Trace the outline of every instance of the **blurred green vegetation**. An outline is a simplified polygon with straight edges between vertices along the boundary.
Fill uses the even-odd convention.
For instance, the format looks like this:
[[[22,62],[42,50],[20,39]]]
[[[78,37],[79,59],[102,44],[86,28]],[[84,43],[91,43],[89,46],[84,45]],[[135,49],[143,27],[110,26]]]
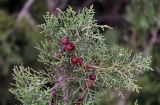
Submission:
[[[160,105],[160,52],[160,0],[128,0],[130,1],[122,0],[97,0],[89,5],[93,4],[96,12],[96,18],[100,24],[109,24],[115,29],[111,30],[107,30],[103,33],[105,37],[107,37],[106,43],[111,44],[109,45],[116,44],[126,48],[131,49],[136,52],[140,51],[144,53],[144,56],[151,55],[153,61],[151,66],[154,68],[155,72],[148,72],[138,77],[139,79],[138,83],[142,88],[139,93],[132,93],[128,100],[128,105],[133,105],[136,99],[139,105]],[[40,68],[43,66],[36,62],[38,52],[33,48],[33,44],[40,40],[42,36],[37,29],[36,31],[33,26],[25,19],[21,20],[17,25],[16,21],[16,17],[19,12],[22,8],[26,0],[0,0],[0,105],[15,105],[17,101],[12,97],[15,97],[8,93],[9,83],[13,82],[11,77],[13,65],[20,65],[23,61],[23,64],[34,68]],[[43,16],[47,10],[47,4],[45,0],[36,0],[30,9],[30,14],[37,24],[44,23]],[[102,105],[106,105],[106,101],[110,105],[118,105],[115,100],[119,100],[115,97],[116,93],[114,93],[111,95],[107,94],[107,95],[103,97]],[[77,9],[84,6],[83,3],[84,1],[87,4],[84,0],[78,2],[69,0],[66,6],[70,5]],[[117,21],[118,16],[122,16],[127,22],[120,21],[124,24],[124,26],[120,25],[119,20]],[[14,28],[16,23],[16,28],[13,33],[8,35],[8,32]],[[153,37],[152,33],[156,33],[156,41],[152,42]],[[117,5],[119,9],[115,12],[116,8],[111,8]],[[117,17],[109,19],[112,15]],[[103,18],[103,16],[109,16],[107,17]],[[125,1],[123,3],[119,1]],[[100,20],[105,19],[102,21]]]
[[[136,99],[137,99],[139,105],[159,105],[160,103],[160,53],[160,44],[159,40],[155,40],[152,46],[151,42],[153,39],[152,31],[156,33],[157,34],[156,39],[160,39],[159,34],[160,29],[159,25],[160,17],[159,19],[160,11],[160,1],[158,0],[151,1],[147,0],[133,0],[131,1],[130,1],[126,8],[124,15],[126,19],[129,23],[129,26],[118,29],[106,31],[106,33],[104,33],[108,38],[107,42],[114,42],[115,44],[119,44],[119,45],[139,52],[139,51],[144,52],[144,56],[152,56],[152,65],[151,65],[155,71],[153,72],[147,72],[144,74],[138,77],[139,78],[138,83],[142,88],[139,93],[132,93],[130,99],[129,97],[129,101],[128,105],[133,105]],[[132,38],[133,33],[136,36],[134,40],[136,42],[132,43]]]
[[[2,9],[0,11],[0,105],[12,105],[17,104],[13,101],[15,100],[11,94],[8,94],[9,83],[12,81],[11,77],[13,65],[20,65],[23,61],[23,65],[29,65],[32,67],[38,68],[39,66],[36,65],[40,65],[36,62],[37,56],[37,52],[33,47],[33,45],[41,38],[41,34],[40,36],[39,31],[34,30],[34,28],[24,19],[19,23],[15,26],[16,17],[9,15],[9,13]],[[8,32],[12,30],[14,30],[12,34]],[[9,101],[6,100],[11,100]]]

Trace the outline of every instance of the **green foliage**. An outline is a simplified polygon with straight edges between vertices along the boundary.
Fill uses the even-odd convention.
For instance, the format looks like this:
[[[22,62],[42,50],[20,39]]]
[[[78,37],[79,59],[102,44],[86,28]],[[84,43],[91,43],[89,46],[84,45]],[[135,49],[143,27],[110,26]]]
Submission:
[[[1,16],[0,21],[0,38],[3,33],[4,35],[4,31],[5,33],[9,28],[13,27],[14,24],[13,17],[8,16],[8,14],[4,11],[0,9],[0,18]]]
[[[30,24],[29,25],[25,19],[20,22],[20,24],[16,23],[15,22],[15,19],[11,16],[8,15],[5,11],[1,10],[0,11],[0,31],[0,44],[1,42],[0,49],[1,54],[0,59],[0,60],[2,63],[2,70],[4,75],[8,74],[8,71],[10,67],[19,63],[19,65],[21,61],[22,63],[23,58],[25,58],[25,62],[32,61],[34,61],[32,60],[38,56],[35,55],[35,51],[31,51],[29,55],[28,51],[29,49],[34,50],[30,48],[34,45],[32,44],[36,42],[42,37],[39,35],[38,36],[38,31],[35,31]],[[14,31],[15,26],[15,23],[16,25],[16,29]],[[9,32],[13,30],[14,30],[12,33]]]
[[[17,99],[21,101],[23,105],[46,105],[50,99],[50,96],[49,91],[46,87],[46,90],[41,87],[45,87],[44,84],[47,83],[47,80],[44,78],[43,77],[40,73],[36,72],[29,68],[25,68],[22,66],[19,67],[15,67],[13,70],[15,74],[13,75],[15,80],[16,80],[16,83],[12,86],[16,86],[17,89],[11,89],[10,91],[14,94],[15,94]]]
[[[129,6],[127,8],[126,15],[126,19],[132,24],[132,28],[134,28],[134,30],[138,31],[142,30],[146,30],[152,27],[154,27],[158,24],[157,23],[156,17],[158,16],[159,8],[158,10],[159,6],[159,2],[160,4],[159,0],[155,0],[150,2],[149,0],[133,0],[135,1],[131,1]]]
[[[63,12],[59,10],[59,14],[56,16],[51,15],[48,13],[44,17],[45,23],[39,26],[44,30],[42,32],[45,36],[43,41],[36,45],[36,47],[40,52],[38,60],[46,65],[46,68],[40,73],[35,73],[31,74],[29,70],[22,67],[18,69],[14,69],[14,79],[17,81],[15,85],[14,83],[15,89],[10,89],[24,105],[27,105],[30,98],[34,98],[34,94],[38,94],[37,91],[41,93],[46,93],[39,97],[42,100],[46,103],[47,101],[51,101],[46,99],[47,91],[41,89],[45,83],[49,83],[54,86],[49,91],[56,91],[56,95],[52,97],[52,100],[52,101],[56,102],[56,105],[71,105],[76,101],[78,97],[83,97],[82,105],[95,105],[99,104],[101,96],[105,94],[103,90],[107,88],[117,88],[121,93],[123,90],[138,91],[139,87],[135,83],[137,74],[142,73],[147,70],[153,70],[149,67],[151,62],[150,57],[143,57],[143,54],[137,54],[133,55],[132,52],[116,46],[109,46],[105,44],[105,39],[100,33],[100,29],[103,30],[111,27],[105,26],[97,25],[95,20],[93,18],[94,12],[91,6],[89,9],[85,8],[81,11],[76,12],[71,8],[70,8]],[[62,49],[59,41],[63,36],[67,36],[71,42],[75,43],[76,49],[70,52],[66,51],[62,53],[62,58],[58,61],[54,58],[54,54],[59,50]],[[93,88],[86,88],[81,92],[79,92],[79,89],[87,84],[88,78],[90,74],[95,74],[97,79],[93,82]],[[83,58],[84,62],[83,66],[79,65],[74,65],[70,62],[71,56],[75,56]],[[89,64],[95,69],[93,70],[87,70],[86,65]],[[31,99],[30,102],[35,105],[39,105],[36,101]],[[36,85],[41,78],[44,82],[40,85]],[[30,84],[34,89],[30,91]],[[58,83],[56,81],[60,79],[63,79]],[[69,94],[65,97],[64,97],[68,91]],[[31,97],[29,93],[33,94]],[[22,81],[28,81],[25,83]],[[25,94],[23,93],[28,92]],[[25,98],[30,97],[27,99]]]
[[[131,38],[129,33],[128,35],[128,31],[131,31],[135,33],[136,34],[136,38],[135,41],[137,50],[142,50],[145,52],[144,50],[147,49],[148,45],[150,40],[152,40],[151,31],[152,29],[157,35],[159,34],[160,24],[159,12],[160,10],[159,8],[160,2],[159,0],[134,0],[130,1],[126,9],[125,17],[130,24],[130,27],[124,28],[118,31],[121,33],[121,38],[118,39],[124,39],[122,40],[121,40],[120,44],[125,46],[131,43]],[[160,65],[159,67],[160,62],[159,57],[160,59],[159,50],[159,42],[155,42],[150,52],[146,54],[152,55],[152,68],[156,71],[152,72],[148,72],[141,76],[138,80],[138,85],[142,87],[142,89],[139,94],[135,94],[131,96],[130,100],[129,105],[133,105],[135,99],[139,99],[138,100],[139,105],[156,105],[160,104],[160,103],[159,99],[160,95],[156,93],[160,93],[159,92],[160,87],[159,86],[160,84],[158,78],[159,80],[159,71]],[[126,47],[132,47],[132,45],[128,46]],[[156,37],[159,38],[159,37],[160,36]],[[127,43],[122,43],[125,42]]]
[[[8,44],[10,43],[6,40],[9,40],[5,37],[7,37],[6,32],[9,29],[14,26],[14,18],[9,16],[5,11],[1,10],[0,11],[0,25],[1,23],[0,28],[0,52],[1,52],[0,55],[1,55],[0,58],[0,66],[2,66],[2,72],[1,70],[2,75],[6,75],[8,72],[8,70],[11,64],[16,65],[14,64],[20,63],[21,59],[19,55],[17,54],[17,50],[18,50],[17,46],[13,46],[13,41],[12,43],[11,41],[12,44]]]
[[[25,36],[24,40],[28,41],[30,45],[34,46],[32,45],[34,44],[43,36],[39,35],[39,30],[38,30],[36,25],[35,27],[37,28],[35,28],[28,23],[24,18],[18,25],[18,26],[20,29],[19,34],[24,34]]]
[[[14,98],[10,99],[8,98],[12,95],[10,93],[8,96],[8,88],[9,82],[11,78],[8,78],[11,72],[12,72],[11,67],[12,69],[14,65],[19,65],[22,61],[24,65],[29,65],[33,67],[38,64],[34,62],[37,58],[37,52],[34,48],[33,50],[33,43],[36,43],[41,37],[42,36],[38,35],[39,32],[34,30],[33,27],[32,28],[30,24],[28,24],[26,20],[22,20],[19,24],[15,22],[15,18],[14,17],[9,15],[6,11],[2,10],[0,10],[0,51],[0,78],[1,76],[0,91],[1,96],[0,100],[0,104],[2,104],[2,101],[7,104],[16,104],[13,102],[16,102]],[[10,31],[12,30],[14,30],[11,34]],[[15,30],[13,29],[15,28]],[[16,29],[15,27],[16,26]]]

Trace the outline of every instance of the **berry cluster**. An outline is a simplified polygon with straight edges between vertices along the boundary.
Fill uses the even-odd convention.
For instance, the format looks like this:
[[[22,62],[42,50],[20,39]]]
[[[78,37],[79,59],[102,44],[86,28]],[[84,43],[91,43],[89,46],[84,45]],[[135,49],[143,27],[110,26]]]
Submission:
[[[67,36],[63,37],[62,37],[60,41],[61,44],[64,49],[64,51],[71,51],[75,49],[75,45],[71,42]]]
[[[73,51],[75,48],[75,44],[69,40],[70,39],[66,36],[65,36],[61,38],[60,41],[61,49],[58,50],[60,51],[58,51],[54,54],[54,58],[57,60],[60,60],[62,58],[62,54],[65,50],[65,52]],[[74,56],[70,57],[70,62],[74,65],[78,65],[82,66],[83,65],[87,70],[91,70],[96,69],[91,65],[89,64],[85,65],[84,62],[83,58]]]
[[[60,43],[65,52],[66,52],[69,51],[67,52],[74,50],[75,48],[75,44],[72,43],[67,36],[65,36],[60,39]],[[88,64],[85,65],[84,62],[83,58],[74,56],[72,56],[70,57],[70,61],[73,65],[77,65],[84,66],[87,70],[91,70],[95,69],[92,65]],[[90,80],[86,82],[86,85],[87,87],[91,88],[91,86],[87,85],[88,84],[93,84],[93,81],[97,80],[96,79],[96,75],[95,74],[91,74],[91,76],[90,74],[88,80]],[[61,57],[59,52],[57,53],[55,53],[56,58],[60,59]]]
[[[65,36],[61,38],[60,42],[61,48],[58,50],[60,51],[58,51],[54,54],[54,58],[57,60],[60,60],[62,58],[62,54],[65,50],[65,52],[71,51],[75,49],[75,45],[71,42],[67,36]]]
[[[83,64],[83,59],[80,57],[72,56],[70,60],[71,60],[71,63],[75,65],[78,64],[82,66]]]
[[[62,53],[64,52],[68,52],[73,51],[76,47],[74,43],[70,41],[68,37],[66,36],[65,36],[61,38],[60,41],[61,49],[54,54],[54,58],[57,60],[60,60],[62,57]],[[91,71],[95,69],[95,67],[90,64],[86,64],[85,65],[84,60],[83,58],[72,55],[71,57],[70,55],[70,62],[72,65],[79,66],[83,66],[86,70]],[[79,92],[82,92],[87,89],[91,89],[93,86],[96,79],[96,75],[94,74],[90,74],[87,79],[83,79],[85,80],[85,85],[80,88]],[[80,105],[81,101],[83,101],[83,98],[85,97],[80,97],[76,100],[75,105]]]

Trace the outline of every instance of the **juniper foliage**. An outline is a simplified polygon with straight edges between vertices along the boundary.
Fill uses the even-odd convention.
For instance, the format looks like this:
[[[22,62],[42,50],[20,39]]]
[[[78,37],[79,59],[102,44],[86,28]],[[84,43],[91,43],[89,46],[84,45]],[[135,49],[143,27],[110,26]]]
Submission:
[[[149,57],[144,58],[142,53],[133,54],[131,51],[115,46],[110,47],[110,46],[105,44],[105,40],[100,31],[111,27],[104,25],[97,25],[96,20],[93,19],[94,12],[92,7],[88,8],[84,8],[83,10],[76,12],[70,7],[65,11],[59,10],[59,13],[56,17],[48,13],[44,16],[45,23],[39,26],[43,29],[42,33],[44,34],[44,40],[37,44],[36,47],[40,52],[38,61],[39,61],[45,64],[45,70],[37,72],[29,68],[25,68],[22,66],[14,68],[14,78],[16,81],[16,83],[12,85],[15,87],[9,90],[21,101],[23,105],[46,105],[47,103],[51,105],[80,105],[78,104],[87,105],[98,105],[99,103],[100,96],[104,94],[105,89],[110,88],[117,88],[121,93],[123,90],[138,91],[139,87],[135,84],[136,80],[136,75],[142,73],[147,70],[153,70],[149,67],[152,59]],[[71,42],[75,44],[75,49],[72,51],[65,51],[60,43],[60,39],[67,36]],[[82,65],[79,64],[75,65],[70,61],[72,56],[80,57],[84,60]],[[96,80],[93,81],[89,79],[89,75],[96,75]],[[58,51],[61,57],[58,61],[55,57]],[[46,82],[52,84],[51,88],[45,86]],[[87,67],[89,64],[90,68]]]

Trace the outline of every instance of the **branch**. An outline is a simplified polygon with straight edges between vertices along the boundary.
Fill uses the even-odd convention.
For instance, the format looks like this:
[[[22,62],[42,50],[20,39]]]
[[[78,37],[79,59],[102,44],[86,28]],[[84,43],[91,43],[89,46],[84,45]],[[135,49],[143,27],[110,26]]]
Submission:
[[[65,79],[63,82],[62,80],[61,86],[63,94],[63,100],[65,105],[69,105],[66,103],[68,103],[69,99],[69,92],[68,83]]]
[[[153,46],[157,41],[157,31],[153,30],[150,31],[152,32],[150,32],[152,37],[151,38],[149,41],[148,45],[146,46],[144,46],[144,52],[145,56],[148,56],[149,55],[151,50],[152,50]]]
[[[5,40],[7,40],[12,34],[13,33],[18,29],[18,26],[17,26],[20,21],[25,17],[28,22],[33,26],[35,30],[38,30],[37,24],[36,23],[33,18],[32,18],[28,12],[29,8],[31,7],[35,0],[28,0],[25,4],[20,12],[17,17],[16,22],[13,28],[9,29],[10,30],[6,32],[4,36],[5,36]]]
[[[20,12],[16,20],[16,22],[19,22],[21,20],[23,20],[21,19],[25,16],[29,9],[32,5],[35,0],[28,0],[25,4],[21,11]]]

